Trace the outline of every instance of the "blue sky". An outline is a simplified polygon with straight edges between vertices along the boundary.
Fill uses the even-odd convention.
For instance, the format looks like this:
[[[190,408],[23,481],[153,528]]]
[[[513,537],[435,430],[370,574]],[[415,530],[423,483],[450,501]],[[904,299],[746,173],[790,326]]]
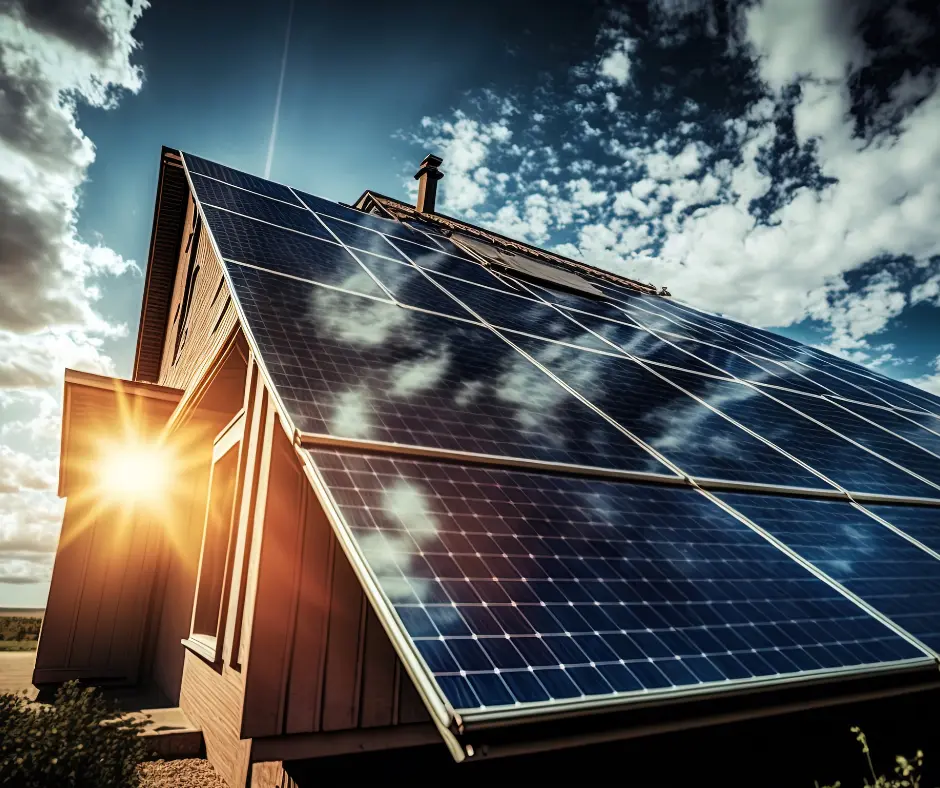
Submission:
[[[660,286],[695,305],[769,327],[940,392],[940,90],[937,67],[940,31],[930,3],[768,0],[738,5],[687,0],[629,4],[628,12],[604,3],[528,3],[517,0],[494,9],[456,3],[298,3],[293,20],[272,178],[330,198],[351,202],[366,188],[405,198],[413,196],[412,174],[426,151],[444,156],[441,210]],[[130,375],[161,144],[176,147],[258,174],[263,173],[288,13],[288,0],[256,4],[80,0],[42,5],[15,0],[0,19],[0,85],[13,112],[0,114],[0,579],[0,605],[43,605],[62,510],[54,494],[62,369],[66,366],[122,376]]]

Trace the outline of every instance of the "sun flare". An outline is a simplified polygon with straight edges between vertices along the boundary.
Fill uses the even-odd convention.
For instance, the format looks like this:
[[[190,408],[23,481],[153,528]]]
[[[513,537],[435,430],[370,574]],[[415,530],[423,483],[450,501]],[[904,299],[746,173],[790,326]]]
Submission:
[[[140,501],[160,501],[167,494],[170,484],[173,459],[167,447],[159,444],[130,441],[103,445],[97,464],[97,488],[101,495],[113,501],[133,502]]]

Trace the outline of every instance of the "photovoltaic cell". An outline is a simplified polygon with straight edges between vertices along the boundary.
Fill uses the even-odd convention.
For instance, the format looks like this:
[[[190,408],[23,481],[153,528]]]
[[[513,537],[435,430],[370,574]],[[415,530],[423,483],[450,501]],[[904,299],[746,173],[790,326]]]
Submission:
[[[190,172],[210,177],[253,192],[290,203],[300,207],[304,207],[288,187],[188,154],[184,154],[186,165]]]
[[[445,293],[419,269],[407,262],[397,263],[362,252],[355,252],[358,258],[392,293],[397,301],[403,304],[435,312],[476,322],[476,318],[456,301]]]
[[[628,359],[589,353],[528,338],[514,339],[518,345],[617,422],[660,452],[687,474],[700,478],[749,483],[772,484],[818,489],[827,487],[825,482],[771,447],[760,441],[636,363]],[[731,395],[744,399],[761,396],[750,388],[727,381]],[[661,368],[662,372],[676,372],[702,381],[722,383],[717,380]]]
[[[758,390],[744,384],[707,378],[662,367],[663,375],[772,443],[782,448],[850,492],[936,498],[936,489],[777,402]],[[793,395],[804,399],[821,400]]]
[[[241,214],[276,225],[318,237],[330,238],[317,218],[304,208],[296,207],[245,191],[192,173],[193,186],[201,203],[211,205]]]
[[[269,270],[368,295],[385,298],[385,294],[359,263],[341,247],[335,244],[252,220],[208,206],[207,205],[204,209],[206,221],[218,245],[223,258],[264,268]]]
[[[900,439],[883,429],[825,399],[775,391],[774,397],[876,453],[936,483],[940,481],[940,459],[915,446]],[[936,488],[926,496],[940,499],[940,488]]]
[[[916,408],[923,410],[935,415],[940,416],[940,399],[930,393],[900,381],[889,379],[884,379],[884,386],[891,390],[892,392],[896,392]]]
[[[870,404],[883,405],[888,404],[881,399],[865,390],[830,374],[802,365],[791,364],[787,365],[796,368],[801,374],[840,397],[851,400]]]
[[[686,369],[695,370],[708,374],[721,374],[721,370],[716,369],[703,363],[697,357],[666,341],[642,329],[577,313],[570,312],[571,317],[589,329],[615,344],[630,354],[654,362],[671,365]]]
[[[327,217],[322,217],[324,222],[332,233],[344,244],[357,250],[362,250],[372,254],[389,258],[402,262],[407,262],[391,245],[383,234],[359,226]]]
[[[790,499],[777,497],[721,493],[719,497],[874,608],[933,649],[940,649],[940,562],[865,514],[864,510],[846,502]]]
[[[319,214],[339,219],[391,236],[414,240],[425,237],[416,231],[397,221],[366,213],[298,190],[293,191],[309,209]]]
[[[900,505],[875,505],[867,504],[863,507],[905,533],[933,551],[940,553],[940,509],[933,507],[910,506]],[[935,590],[940,590],[940,586],[936,586]]]
[[[791,380],[797,376],[773,362],[764,362],[764,367],[742,355],[717,346],[688,340],[674,339],[675,344],[700,359],[714,365],[738,379],[781,386],[801,386],[800,382]],[[786,378],[774,374],[771,370],[775,366],[786,374]],[[817,391],[822,391],[814,386]]]
[[[893,411],[852,403],[839,403],[843,407],[916,444],[926,450],[940,457],[940,435],[926,429],[915,422]],[[937,428],[940,429],[940,420],[934,419]]]
[[[689,324],[672,320],[657,313],[650,312],[622,302],[618,302],[617,307],[627,314],[642,327],[657,332],[662,332],[677,336],[705,341],[713,341],[715,335],[697,328]]]
[[[899,660],[924,660],[922,652],[696,491],[685,488],[631,484],[310,449],[310,454],[342,517],[429,671],[455,709],[466,709],[681,689],[874,665]]]
[[[549,302],[580,313],[584,313],[614,321],[635,325],[635,321],[622,310],[612,303],[602,300],[551,289],[530,283],[526,283],[523,287],[536,296]]]
[[[604,342],[554,308],[539,301],[479,287],[452,279],[439,276],[436,280],[468,307],[494,326],[527,333],[548,339],[566,342],[588,348],[610,352],[616,352],[614,348]]]
[[[843,367],[836,367],[826,362],[820,362],[815,359],[810,359],[810,365],[814,364],[830,375],[837,377],[846,382],[862,388],[869,394],[873,395],[880,400],[879,404],[883,406],[888,405],[904,409],[924,410],[923,403],[916,401],[916,397],[901,394],[895,389],[887,385],[882,381],[868,376],[860,372],[854,372]]]
[[[940,433],[940,418],[927,414],[904,412],[903,415],[906,419],[910,419],[928,430],[936,433]]]
[[[501,279],[476,262],[429,248],[425,246],[396,239],[394,243],[404,255],[421,268],[454,277],[460,278],[475,284],[514,293],[519,293],[512,289]]]
[[[331,436],[581,465],[672,475],[661,463],[561,387],[486,328],[298,282],[240,266],[230,266],[230,277],[263,361],[293,423],[300,431]]]

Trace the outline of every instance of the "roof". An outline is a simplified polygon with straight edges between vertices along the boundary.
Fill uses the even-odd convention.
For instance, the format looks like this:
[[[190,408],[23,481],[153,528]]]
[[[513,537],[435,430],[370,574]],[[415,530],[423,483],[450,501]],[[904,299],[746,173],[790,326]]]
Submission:
[[[249,341],[317,495],[366,593],[456,759],[474,758],[492,738],[546,734],[546,721],[587,720],[593,731],[658,704],[759,695],[762,703],[793,686],[833,698],[850,678],[872,690],[880,681],[937,675],[940,616],[933,591],[940,583],[940,398],[785,338],[657,296],[581,264],[442,217],[418,221],[405,204],[368,192],[359,202],[395,216],[385,219],[183,153],[184,167]],[[491,267],[442,227],[568,270],[604,294],[596,299]]]
[[[449,234],[455,231],[467,234],[499,250],[506,250],[523,253],[570,271],[586,273],[593,277],[619,284],[647,293],[657,294],[656,285],[640,282],[537,247],[440,213],[419,213],[412,205],[367,189],[353,205],[361,210],[425,226],[428,230]]]

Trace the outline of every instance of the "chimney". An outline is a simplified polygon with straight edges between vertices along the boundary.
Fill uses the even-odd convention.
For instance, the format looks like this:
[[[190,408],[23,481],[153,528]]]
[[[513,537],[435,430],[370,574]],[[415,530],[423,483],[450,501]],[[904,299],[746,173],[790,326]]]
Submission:
[[[422,162],[414,178],[419,181],[419,187],[416,205],[416,210],[421,213],[434,213],[437,187],[437,182],[444,176],[438,169],[443,160],[439,157],[429,153]]]

